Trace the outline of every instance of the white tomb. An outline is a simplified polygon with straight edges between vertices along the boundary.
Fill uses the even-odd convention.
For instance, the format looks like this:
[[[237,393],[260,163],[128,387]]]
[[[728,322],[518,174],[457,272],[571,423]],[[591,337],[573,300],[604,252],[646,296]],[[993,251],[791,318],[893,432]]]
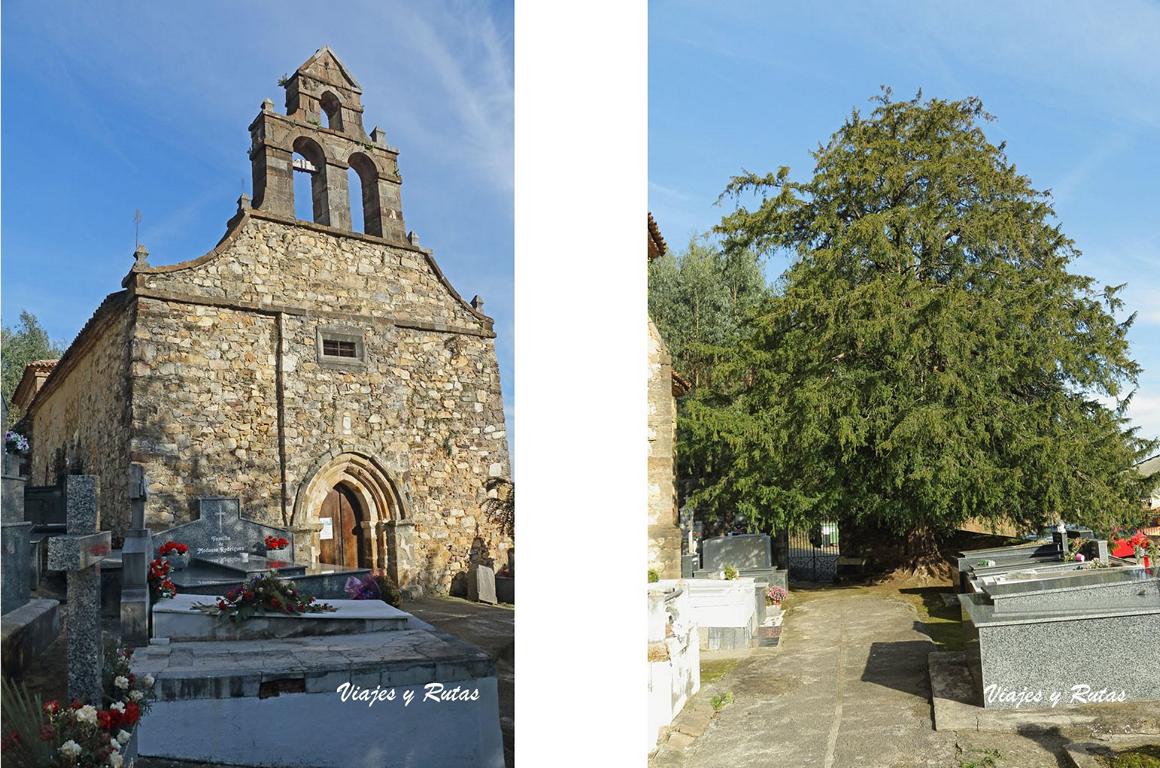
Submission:
[[[154,642],[134,653],[133,670],[138,676],[153,675],[157,697],[139,725],[139,754],[143,756],[254,766],[333,768],[380,768],[387,765],[426,765],[504,768],[494,661],[481,650],[380,601],[327,600],[339,610],[329,613],[259,617],[239,624],[195,611],[193,602],[217,602],[214,597],[191,595],[164,601],[154,611]]]

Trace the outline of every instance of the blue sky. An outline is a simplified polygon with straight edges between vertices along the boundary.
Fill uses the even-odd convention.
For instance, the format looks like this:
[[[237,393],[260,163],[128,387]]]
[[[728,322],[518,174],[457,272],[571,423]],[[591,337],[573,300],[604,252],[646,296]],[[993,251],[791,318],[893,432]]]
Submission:
[[[1129,0],[1118,2],[934,2],[718,3],[656,0],[649,5],[649,204],[669,244],[682,250],[692,234],[709,230],[729,208],[714,204],[731,176],[744,169],[763,173],[789,164],[792,178],[807,178],[813,166],[808,152],[831,135],[855,107],[866,113],[880,85],[890,85],[898,98],[910,98],[920,87],[925,95],[951,99],[977,95],[997,119],[985,128],[992,141],[1006,140],[1008,156],[1037,187],[1053,190],[1059,223],[1083,253],[1071,268],[1107,284],[1128,283],[1124,295],[1128,310],[1139,313],[1130,335],[1134,357],[1146,368],[1128,413],[1146,436],[1160,436],[1160,150],[1160,3]],[[786,268],[785,258],[779,256],[767,266],[772,277]]]
[[[513,23],[511,2],[342,2],[342,14],[320,2],[91,3],[5,0],[2,15],[2,185],[3,323],[12,326],[23,308],[36,314],[53,338],[70,342],[107,292],[117,291],[132,262],[135,208],[142,211],[141,237],[155,266],[203,255],[218,241],[242,191],[251,194],[248,127],[266,97],[284,110],[284,90],[276,84],[324,44],[331,46],[363,86],[365,127],[382,126],[390,144],[400,150],[405,220],[465,299],[479,293],[494,318],[509,434],[513,409]]]

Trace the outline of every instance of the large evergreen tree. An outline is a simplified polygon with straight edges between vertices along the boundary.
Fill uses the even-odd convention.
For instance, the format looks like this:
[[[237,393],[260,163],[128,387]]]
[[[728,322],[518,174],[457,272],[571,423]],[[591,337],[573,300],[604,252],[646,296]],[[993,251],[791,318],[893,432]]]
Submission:
[[[816,148],[813,178],[792,182],[787,167],[768,175],[747,174],[734,179],[725,192],[739,203],[717,228],[727,253],[788,251],[792,258],[775,295],[768,299],[708,391],[686,408],[687,445],[711,466],[693,498],[708,513],[739,510],[761,527],[807,524],[831,517],[924,541],[928,555],[937,537],[973,517],[1031,527],[1063,518],[1103,529],[1138,518],[1143,488],[1132,464],[1153,446],[1127,427],[1122,409],[1141,369],[1130,357],[1118,291],[1068,270],[1080,252],[1056,222],[1049,192],[1035,189],[999,147],[989,143],[980,125],[989,118],[978,99],[894,101],[886,89],[869,115],[854,112],[826,144]],[[1120,408],[1108,408],[1100,398],[1119,398]]]
[[[19,417],[12,405],[11,399],[27,365],[34,360],[59,358],[62,353],[61,346],[52,342],[34,314],[25,310],[20,313],[19,324],[15,327],[3,327],[0,342],[0,359],[2,359],[2,396],[11,409],[9,415],[10,421]]]

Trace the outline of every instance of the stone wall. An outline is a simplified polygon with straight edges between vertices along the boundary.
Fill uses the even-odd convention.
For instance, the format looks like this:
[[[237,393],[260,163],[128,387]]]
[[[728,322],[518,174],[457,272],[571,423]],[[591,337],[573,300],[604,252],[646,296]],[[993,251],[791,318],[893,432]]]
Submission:
[[[128,523],[127,477],[129,424],[127,382],[129,328],[131,323],[131,309],[120,298],[106,302],[78,337],[68,357],[57,366],[30,412],[32,445],[29,485],[51,485],[55,483],[58,457],[73,457],[80,462],[80,471],[100,477],[99,506],[101,526],[123,532]]]
[[[259,313],[141,298],[137,306],[137,321],[133,330],[131,370],[133,382],[131,460],[144,463],[149,485],[145,519],[152,528],[164,528],[196,518],[196,499],[200,496],[238,496],[246,517],[282,527],[281,475],[279,466],[275,318]]]
[[[671,356],[655,325],[650,318],[648,325],[649,338],[648,355],[649,376],[648,383],[648,485],[649,567],[657,570],[662,578],[680,578],[681,535],[677,523],[674,452],[676,420],[676,401],[672,391],[673,374]]]

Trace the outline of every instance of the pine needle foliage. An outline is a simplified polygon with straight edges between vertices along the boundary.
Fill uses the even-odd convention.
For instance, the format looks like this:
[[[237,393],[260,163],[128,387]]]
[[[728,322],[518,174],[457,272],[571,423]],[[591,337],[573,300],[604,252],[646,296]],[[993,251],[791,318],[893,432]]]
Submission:
[[[1124,412],[1141,368],[1130,356],[1119,286],[1105,287],[1068,269],[1080,254],[1056,219],[1049,191],[1036,189],[1007,156],[1004,144],[990,144],[981,126],[990,119],[980,100],[896,99],[885,88],[868,115],[854,111],[829,141],[815,149],[813,178],[794,182],[785,167],[764,176],[748,172],[733,179],[722,196],[737,204],[716,229],[725,253],[788,253],[791,262],[776,289],[752,315],[743,338],[717,364],[713,383],[684,404],[681,452],[698,457],[704,472],[690,499],[708,515],[744,514],[758,527],[771,528],[841,517],[903,534],[917,530],[945,532],[972,518],[1032,527],[1062,518],[1103,530],[1138,519],[1145,490],[1132,466],[1156,447],[1128,427]]]

